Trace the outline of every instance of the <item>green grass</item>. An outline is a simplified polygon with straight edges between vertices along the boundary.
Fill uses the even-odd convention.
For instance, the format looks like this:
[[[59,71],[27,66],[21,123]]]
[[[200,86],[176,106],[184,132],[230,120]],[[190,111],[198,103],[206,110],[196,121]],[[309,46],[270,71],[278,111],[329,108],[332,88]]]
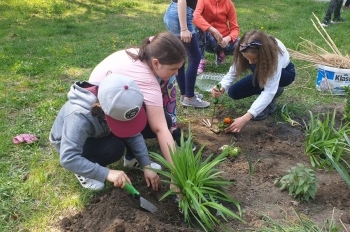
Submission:
[[[169,0],[114,0],[110,1],[78,0],[73,1],[63,0],[6,0],[0,2],[0,127],[1,131],[0,140],[0,231],[46,231],[56,223],[60,215],[76,212],[84,207],[94,194],[81,188],[71,173],[67,172],[60,166],[58,156],[47,139],[54,119],[58,111],[65,101],[70,86],[74,81],[88,79],[90,72],[105,57],[116,50],[141,42],[143,38],[165,30],[162,19]],[[302,37],[322,46],[323,42],[311,24],[312,12],[322,19],[329,3],[303,0],[257,0],[253,1],[236,0],[235,4],[242,33],[251,29],[262,29],[280,39],[291,49],[295,50]],[[316,68],[298,69],[297,81],[287,88],[280,101],[289,106],[294,114],[307,115],[307,111],[318,105],[332,105],[345,102],[345,97],[335,97],[317,92],[315,88]],[[349,22],[326,28],[340,50],[345,54],[349,54],[348,34]],[[211,110],[197,110],[178,107],[179,122],[187,123],[210,114]],[[23,144],[14,145],[11,138],[20,133],[32,133],[41,136],[39,143],[32,145]],[[244,113],[254,98],[238,101],[225,101],[224,106],[233,108],[232,115]],[[213,62],[214,56],[207,54],[209,62],[207,71],[225,73],[230,65],[228,60],[224,66],[216,67]],[[303,62],[295,61],[297,67],[305,66]],[[344,18],[348,17],[349,12],[344,12]]]

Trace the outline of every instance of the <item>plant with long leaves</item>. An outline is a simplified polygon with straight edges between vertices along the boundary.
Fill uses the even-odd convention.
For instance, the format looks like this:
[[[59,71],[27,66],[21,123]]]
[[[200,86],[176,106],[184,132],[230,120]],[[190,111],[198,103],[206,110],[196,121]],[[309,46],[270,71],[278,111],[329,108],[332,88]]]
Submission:
[[[346,104],[344,108],[344,119],[349,122],[350,122],[350,87],[348,86],[344,86],[343,88],[346,94],[347,100],[346,99]]]
[[[248,163],[249,171],[249,180],[251,183],[251,180],[255,172],[255,169],[257,165],[264,157],[261,157],[254,162],[253,162],[252,158],[252,154],[250,153],[248,153],[245,157]]]
[[[300,163],[288,170],[288,174],[279,179],[275,180],[275,185],[279,186],[281,190],[288,190],[290,195],[297,199],[304,201],[309,201],[310,198],[315,199],[315,195],[317,190],[317,185],[316,183],[317,179],[315,175],[315,171],[306,167]]]
[[[287,105],[288,104],[284,104],[281,109],[281,115],[284,120],[284,121],[288,122],[291,126],[301,126],[302,128],[302,125],[298,122],[292,119],[291,117],[291,113],[288,108]]]
[[[332,116],[330,116],[330,113],[324,114],[323,121],[320,118],[320,114],[314,117],[311,111],[309,111],[310,117],[310,121],[308,125],[305,122],[305,130],[306,140],[305,153],[309,156],[312,167],[327,168],[333,168],[331,162],[327,158],[325,153],[326,148],[332,156],[334,160],[338,162],[341,158],[344,153],[344,149],[349,146],[348,145],[343,135],[346,134],[350,134],[350,123],[348,122],[343,125],[340,125],[336,130],[335,120],[336,112],[335,109]]]
[[[184,141],[183,134],[181,134],[181,146],[174,151],[170,149],[173,165],[168,162],[159,154],[151,152],[151,157],[164,166],[166,170],[154,170],[158,173],[166,178],[162,181],[169,184],[173,184],[176,188],[171,189],[164,194],[160,199],[161,200],[171,195],[177,195],[179,199],[178,203],[185,220],[190,226],[194,226],[196,221],[205,231],[213,231],[217,226],[225,230],[229,229],[223,224],[222,218],[225,222],[230,218],[242,221],[242,214],[239,203],[223,191],[233,183],[223,179],[221,175],[223,173],[216,167],[226,159],[227,153],[224,152],[215,157],[211,155],[202,162],[202,153],[204,146],[201,147],[195,155],[192,149],[192,135],[189,128],[189,136],[187,141]],[[233,203],[237,210],[237,214],[219,202]]]
[[[330,152],[327,148],[325,151],[326,156],[333,166],[337,171],[348,186],[349,188],[350,186],[350,166],[349,162],[350,158],[349,154],[350,150],[350,141],[349,137],[345,134],[343,135],[346,141],[347,145],[347,146],[344,150],[348,152],[348,153],[345,154],[343,158],[342,156],[339,161],[335,160],[332,155],[331,150]]]

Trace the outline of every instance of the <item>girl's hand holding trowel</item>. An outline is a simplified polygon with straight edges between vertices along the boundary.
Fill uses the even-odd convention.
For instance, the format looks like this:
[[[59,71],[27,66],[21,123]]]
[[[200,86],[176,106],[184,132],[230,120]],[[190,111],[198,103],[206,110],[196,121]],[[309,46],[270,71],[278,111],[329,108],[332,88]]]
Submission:
[[[127,182],[131,184],[131,182],[127,175],[126,175],[124,171],[116,170],[109,170],[109,172],[107,176],[107,180],[113,183],[115,187],[117,187],[124,188],[124,187],[126,183]]]
[[[157,173],[147,168],[151,168],[151,166],[150,165],[146,165],[144,168],[144,175],[148,188],[151,184],[153,190],[158,191],[159,185],[160,183],[160,179]]]

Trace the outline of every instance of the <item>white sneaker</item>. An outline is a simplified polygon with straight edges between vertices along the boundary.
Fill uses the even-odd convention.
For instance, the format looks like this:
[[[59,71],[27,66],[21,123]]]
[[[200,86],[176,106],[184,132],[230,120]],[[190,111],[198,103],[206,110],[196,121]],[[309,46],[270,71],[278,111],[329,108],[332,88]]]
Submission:
[[[76,178],[78,179],[80,183],[83,187],[94,191],[98,191],[103,189],[105,185],[104,183],[93,179],[88,178],[75,174]]]
[[[182,105],[186,106],[190,106],[198,108],[206,108],[210,106],[210,103],[206,101],[204,101],[196,97],[191,98],[193,99],[188,98],[184,98],[182,102],[181,101]]]
[[[124,155],[124,167],[131,168],[136,168],[140,169],[140,166],[137,160],[134,158],[130,160],[128,160]],[[161,166],[157,163],[153,162],[152,161],[150,165],[152,169],[162,170]]]
[[[202,96],[204,95],[198,92],[194,92],[195,96],[196,97],[200,99],[203,99],[204,96]],[[184,96],[181,95],[180,100],[181,104],[183,102]]]

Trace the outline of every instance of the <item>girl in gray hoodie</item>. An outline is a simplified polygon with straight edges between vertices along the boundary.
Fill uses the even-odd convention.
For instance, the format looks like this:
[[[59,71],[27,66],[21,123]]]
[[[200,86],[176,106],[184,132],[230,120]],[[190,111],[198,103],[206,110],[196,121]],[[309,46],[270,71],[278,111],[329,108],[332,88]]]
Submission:
[[[106,166],[118,160],[123,157],[126,144],[131,149],[135,157],[144,171],[144,175],[148,186],[152,186],[153,190],[158,190],[160,180],[158,175],[153,171],[143,167],[151,167],[151,162],[148,156],[148,151],[143,136],[139,133],[146,127],[147,119],[143,103],[143,95],[135,82],[130,78],[116,74],[112,74],[107,77],[98,85],[87,82],[77,82],[72,85],[68,94],[68,100],[60,110],[52,127],[49,140],[53,144],[60,155],[60,163],[66,169],[74,173],[83,187],[93,190],[101,190],[104,186],[105,179],[112,182],[114,186],[123,188],[127,182],[132,183],[123,171],[110,169]]]

